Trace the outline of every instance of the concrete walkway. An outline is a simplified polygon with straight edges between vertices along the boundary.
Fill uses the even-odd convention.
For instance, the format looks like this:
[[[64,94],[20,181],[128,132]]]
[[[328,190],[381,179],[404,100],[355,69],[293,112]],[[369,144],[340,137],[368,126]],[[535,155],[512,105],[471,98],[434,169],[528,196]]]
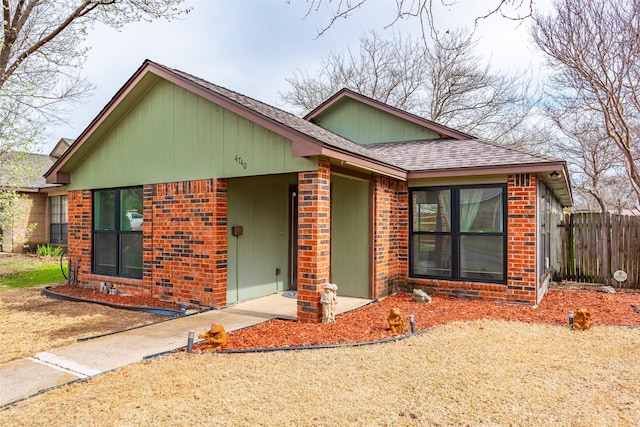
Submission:
[[[188,331],[193,329],[197,335],[208,330],[213,323],[222,324],[227,332],[231,332],[260,323],[273,318],[296,319],[296,299],[285,297],[278,293],[225,308],[174,319],[126,331],[99,337],[38,353],[32,357],[13,361],[0,365],[0,408],[59,386],[82,380],[128,365],[141,361],[150,356],[171,351],[187,345]],[[338,313],[347,312],[367,304],[371,300],[339,296]]]

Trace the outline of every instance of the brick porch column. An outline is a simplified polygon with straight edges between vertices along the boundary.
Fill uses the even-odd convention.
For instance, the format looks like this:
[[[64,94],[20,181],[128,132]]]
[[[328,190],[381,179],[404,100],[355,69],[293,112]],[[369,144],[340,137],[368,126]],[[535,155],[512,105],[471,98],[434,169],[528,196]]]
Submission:
[[[320,160],[317,171],[298,173],[298,264],[297,307],[297,317],[299,321],[308,322],[320,322],[322,317],[322,309],[320,303],[320,297],[325,285],[330,279],[330,214],[331,210],[330,199],[330,163],[325,160]]]
[[[514,302],[535,305],[536,299],[536,176],[532,174],[509,175],[508,182],[508,226],[507,271],[507,300]]]

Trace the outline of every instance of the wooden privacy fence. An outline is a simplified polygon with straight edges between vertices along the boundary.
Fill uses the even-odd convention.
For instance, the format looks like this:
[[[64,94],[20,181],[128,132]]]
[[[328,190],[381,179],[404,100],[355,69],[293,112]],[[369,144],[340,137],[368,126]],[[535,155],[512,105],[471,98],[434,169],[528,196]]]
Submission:
[[[581,282],[598,283],[604,283],[615,287],[632,288],[640,288],[640,217],[610,214],[592,213],[581,213],[564,215],[564,233],[562,233],[562,256],[561,279]],[[627,280],[620,284],[611,277],[616,270],[624,270],[627,274]]]

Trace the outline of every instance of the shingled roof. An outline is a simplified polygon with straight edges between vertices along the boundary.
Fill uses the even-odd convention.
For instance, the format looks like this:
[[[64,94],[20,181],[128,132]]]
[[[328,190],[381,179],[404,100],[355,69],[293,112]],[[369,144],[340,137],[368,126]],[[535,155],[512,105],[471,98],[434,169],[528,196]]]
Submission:
[[[64,183],[68,181],[68,173],[61,172],[65,163],[116,108],[135,86],[150,73],[172,82],[258,124],[276,132],[293,141],[293,156],[308,156],[321,155],[368,170],[404,179],[438,176],[448,176],[499,173],[537,173],[559,169],[566,173],[566,165],[564,161],[482,140],[472,139],[467,135],[436,124],[437,130],[445,138],[436,140],[425,140],[361,145],[321,127],[310,121],[312,116],[301,118],[283,110],[217,85],[185,72],[146,60],[142,65],[80,136],[76,142],[45,175],[48,182]],[[338,102],[340,96],[348,96],[376,106],[377,101],[373,101],[344,89],[331,98],[331,102]],[[393,109],[392,114],[402,117],[405,113],[408,121],[417,122],[426,127],[432,126],[428,120],[420,120],[412,115]],[[568,180],[561,185],[568,187]]]
[[[409,172],[441,170],[456,170],[474,168],[493,168],[503,166],[542,164],[549,163],[557,163],[559,159],[555,159],[543,155],[478,139],[466,140],[444,139],[436,140],[422,140],[402,142],[373,144],[366,146],[371,153]]]
[[[308,117],[302,118],[275,107],[197,77],[183,71],[156,64],[161,67],[250,110],[313,139],[320,144],[402,169],[406,173],[416,172],[504,167],[513,168],[514,165],[539,165],[551,163],[557,164],[559,160],[535,153],[478,139],[456,139],[452,138],[433,140],[424,140],[363,145],[351,141],[311,122]],[[344,89],[340,92],[346,96],[353,96],[352,92]]]
[[[48,155],[35,153],[17,154],[13,156],[8,152],[3,160],[8,164],[15,163],[21,164],[12,171],[8,171],[0,167],[0,188],[9,187],[16,188],[20,191],[27,192],[32,192],[53,186],[46,183],[43,175],[54,163],[56,159]],[[12,157],[12,160],[7,159]]]
[[[321,144],[330,146],[348,153],[361,155],[377,161],[384,161],[364,146],[360,145],[302,118],[280,109],[223,87],[214,84],[185,72],[167,67],[157,64],[160,66],[195,83],[232,101],[245,107],[253,112],[258,113],[271,120],[275,121],[304,135],[312,138]]]

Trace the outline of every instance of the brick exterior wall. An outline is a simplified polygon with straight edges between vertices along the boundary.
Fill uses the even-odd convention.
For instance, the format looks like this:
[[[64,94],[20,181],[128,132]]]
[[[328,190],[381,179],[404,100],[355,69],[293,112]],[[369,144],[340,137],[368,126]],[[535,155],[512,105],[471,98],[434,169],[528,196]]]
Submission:
[[[522,303],[536,305],[536,232],[537,228],[536,221],[536,176],[529,174],[509,175],[508,184],[508,237],[507,260],[507,292],[508,300],[517,303]]]
[[[15,204],[16,215],[11,222],[5,227],[0,236],[0,240],[2,251],[9,252],[20,253],[26,251],[35,252],[37,245],[49,243],[48,226],[47,193],[20,193],[21,197],[16,200]]]
[[[92,219],[92,192],[88,190],[68,191],[68,258],[72,267],[77,267],[77,283],[88,286],[91,278]]]
[[[227,264],[227,185],[226,180],[209,179],[203,180],[161,184],[145,186],[143,262],[145,288],[151,288],[153,296],[174,301],[217,307],[226,306]]]
[[[536,175],[520,174],[508,176],[507,201],[508,206],[507,233],[507,284],[501,284],[455,281],[436,279],[420,279],[408,277],[408,266],[404,268],[406,285],[405,290],[410,291],[414,288],[419,288],[431,293],[455,297],[519,304],[536,305]]]
[[[144,205],[143,240],[143,279],[135,279],[91,274],[92,208],[92,191],[69,191],[69,254],[72,265],[78,265],[78,284],[98,289],[103,282],[108,285],[117,285],[121,292],[127,294],[144,294],[167,300],[216,307],[226,306],[227,258],[227,180],[204,180],[148,185],[143,186]]]
[[[320,300],[325,285],[330,279],[330,240],[331,236],[330,166],[328,162],[320,159],[317,171],[299,173],[298,182],[298,282],[297,293],[297,317],[299,321],[310,322],[319,322],[322,317],[322,310]]]
[[[380,176],[376,176],[374,182],[374,237],[373,241],[374,273],[374,281],[373,298],[380,298],[398,290],[405,277],[408,266],[408,188],[406,182]]]
[[[227,264],[227,181],[220,179],[203,180],[147,185],[143,188],[144,201],[143,246],[143,279],[133,279],[91,274],[92,210],[92,191],[69,191],[69,254],[72,265],[78,266],[77,280],[80,285],[96,288],[103,282],[108,285],[116,284],[123,293],[147,294],[162,299],[218,307],[226,306]],[[527,174],[508,176],[508,219],[507,284],[495,284],[410,278],[408,273],[409,235],[409,206],[407,183],[384,177],[374,177],[373,269],[373,298],[381,298],[399,289],[409,291],[415,287],[439,294],[466,298],[526,304],[536,304],[536,178]],[[298,286],[297,315],[299,321],[320,322],[322,315],[320,297],[330,278],[331,204],[329,161],[321,160],[316,171],[298,173]]]

